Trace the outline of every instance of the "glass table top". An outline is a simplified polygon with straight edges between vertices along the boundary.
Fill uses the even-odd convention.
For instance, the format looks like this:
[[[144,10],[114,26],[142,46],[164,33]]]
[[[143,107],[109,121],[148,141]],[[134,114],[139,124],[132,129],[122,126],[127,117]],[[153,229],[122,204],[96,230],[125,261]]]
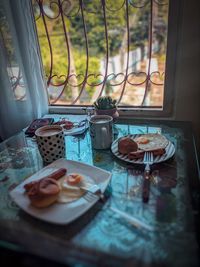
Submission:
[[[150,191],[150,201],[145,205],[141,199],[144,166],[127,163],[115,157],[110,150],[92,150],[89,131],[77,136],[65,136],[66,144],[66,159],[83,162],[112,172],[112,179],[106,191],[106,203],[100,201],[85,214],[69,225],[63,226],[52,225],[33,218],[20,210],[10,198],[8,192],[23,180],[43,167],[43,164],[34,139],[26,138],[23,132],[0,144],[0,221],[3,231],[16,232],[10,237],[9,242],[17,243],[19,247],[25,245],[18,241],[21,234],[27,234],[27,240],[26,244],[29,250],[37,254],[34,250],[33,234],[38,240],[44,239],[49,242],[46,249],[50,251],[50,246],[62,244],[60,260],[66,264],[69,253],[65,248],[74,248],[74,261],[78,260],[76,250],[88,256],[86,262],[94,261],[95,256],[97,262],[100,257],[103,263],[106,255],[108,261],[114,262],[114,267],[123,262],[124,266],[134,262],[138,266],[156,264],[167,266],[198,266],[198,246],[195,228],[194,207],[191,195],[190,181],[196,174],[196,169],[189,170],[188,153],[192,155],[191,159],[195,165],[189,127],[185,124],[178,124],[163,122],[150,122],[132,120],[120,121],[114,125],[116,138],[130,134],[153,133],[160,133],[166,136],[174,145],[176,149],[174,157],[163,163],[152,165],[152,179]],[[113,211],[110,207],[116,208],[151,226],[151,231],[136,227]],[[48,257],[57,260],[56,254]],[[46,251],[40,255],[47,258]],[[195,193],[199,195],[198,187]],[[190,145],[192,150],[187,150]]]

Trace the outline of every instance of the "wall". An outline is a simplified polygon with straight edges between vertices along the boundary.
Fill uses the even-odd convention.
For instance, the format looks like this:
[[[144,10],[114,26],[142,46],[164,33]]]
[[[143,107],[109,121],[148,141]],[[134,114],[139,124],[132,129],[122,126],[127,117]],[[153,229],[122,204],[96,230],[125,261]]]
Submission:
[[[200,158],[200,14],[200,0],[183,0],[183,4],[181,12],[181,21],[179,29],[178,46],[178,50],[176,66],[175,87],[176,95],[175,102],[174,119],[179,120],[185,120],[192,121],[197,145],[199,158]]]

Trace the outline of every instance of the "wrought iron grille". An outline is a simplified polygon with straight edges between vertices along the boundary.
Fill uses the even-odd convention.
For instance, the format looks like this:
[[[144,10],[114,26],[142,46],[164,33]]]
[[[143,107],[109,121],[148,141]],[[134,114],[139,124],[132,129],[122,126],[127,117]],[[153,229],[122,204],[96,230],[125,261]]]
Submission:
[[[118,106],[137,107],[163,107],[165,71],[168,13],[169,0],[90,0],[86,1],[80,0],[55,0],[51,1],[39,0],[33,0],[33,7],[43,64],[47,81],[47,87],[50,105],[71,105],[84,106],[91,105],[100,96],[108,95],[117,100]]]

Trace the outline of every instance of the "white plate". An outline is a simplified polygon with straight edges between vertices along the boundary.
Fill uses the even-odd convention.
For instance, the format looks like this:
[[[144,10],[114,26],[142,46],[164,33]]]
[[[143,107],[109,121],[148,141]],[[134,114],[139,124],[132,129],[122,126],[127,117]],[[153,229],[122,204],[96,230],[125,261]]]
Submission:
[[[143,158],[130,160],[128,157],[128,155],[122,155],[122,154],[118,152],[118,143],[121,138],[125,137],[129,137],[133,139],[137,137],[141,136],[143,135],[138,134],[136,135],[131,135],[123,136],[119,138],[112,143],[111,150],[114,155],[120,159],[127,162],[132,163],[139,164],[143,164]],[[163,162],[167,160],[173,156],[175,152],[175,148],[173,144],[168,140],[169,141],[166,147],[165,148],[166,153],[160,156],[155,156],[153,162],[155,163],[159,163]]]
[[[84,126],[80,127],[73,127],[73,128],[68,130],[64,129],[64,130],[65,135],[76,135],[84,133],[88,128],[88,122],[86,122]]]
[[[67,168],[67,173],[72,173],[76,172],[89,177],[93,180],[96,185],[97,183],[103,192],[105,191],[111,178],[111,173],[96,167],[91,166],[86,164],[70,160],[63,159],[59,159],[28,178],[20,184],[13,190],[9,193],[14,202],[23,210],[34,217],[50,223],[58,224],[62,225],[67,224],[71,222],[76,219],[83,214],[93,206],[98,200],[98,198],[88,201],[82,197],[77,200],[70,203],[60,204],[62,203],[56,203],[46,208],[38,209],[30,205],[30,201],[27,196],[24,189],[24,184],[31,181],[39,179],[51,173],[57,169],[62,168]]]

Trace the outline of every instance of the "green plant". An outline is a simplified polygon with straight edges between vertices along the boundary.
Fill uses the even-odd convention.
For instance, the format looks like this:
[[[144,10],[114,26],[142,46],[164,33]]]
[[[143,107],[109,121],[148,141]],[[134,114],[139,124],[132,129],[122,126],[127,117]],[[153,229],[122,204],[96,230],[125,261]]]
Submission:
[[[103,97],[99,97],[94,103],[95,108],[98,109],[103,109],[103,110],[116,108],[116,103],[117,101],[112,99],[110,96],[107,96]]]

